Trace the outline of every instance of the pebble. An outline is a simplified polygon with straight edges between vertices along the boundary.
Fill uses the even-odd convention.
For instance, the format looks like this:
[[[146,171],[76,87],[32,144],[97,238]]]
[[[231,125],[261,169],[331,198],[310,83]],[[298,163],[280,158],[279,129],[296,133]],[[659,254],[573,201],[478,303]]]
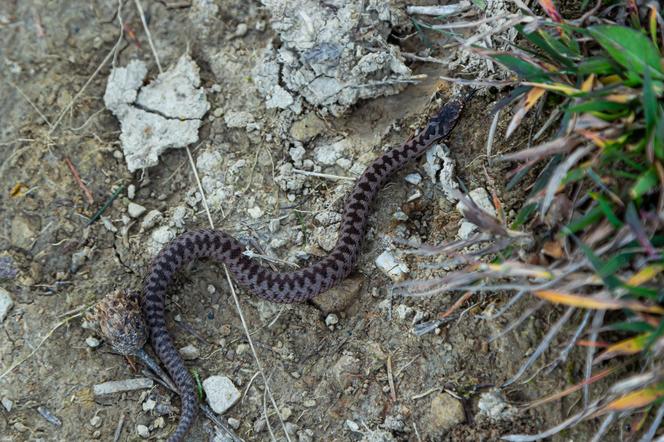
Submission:
[[[137,425],[136,428],[137,434],[142,438],[148,438],[149,436],[149,430],[147,426],[143,425]]]
[[[134,184],[130,184],[127,189],[127,195],[128,199],[133,200],[135,197],[136,191],[136,187]]]
[[[478,403],[479,415],[485,416],[493,421],[508,421],[513,419],[518,414],[518,410],[513,406],[507,402],[500,392],[495,390],[487,392],[481,394]]]
[[[392,434],[388,431],[379,429],[374,431],[368,431],[361,440],[360,442],[396,442],[396,440]]]
[[[27,250],[31,248],[33,242],[41,227],[41,223],[39,219],[35,217],[26,217],[19,215],[13,219],[11,225],[10,238],[12,245],[13,245],[19,248]]]
[[[99,347],[100,343],[100,340],[92,336],[88,336],[85,340],[85,343],[91,348],[95,348]]]
[[[393,280],[398,282],[404,279],[409,270],[408,266],[404,263],[400,261],[388,250],[386,250],[375,259],[375,263],[377,267]]]
[[[231,417],[229,418],[228,419],[228,425],[235,430],[236,430],[240,427],[241,421],[235,418]]]
[[[244,128],[255,121],[254,117],[251,113],[244,111],[228,111],[224,116],[224,120],[226,124],[230,128]]]
[[[465,419],[465,415],[462,403],[452,396],[446,393],[440,393],[435,396],[432,401],[430,407],[429,414],[432,430],[436,432],[441,431],[447,431],[456,425],[463,423]]]
[[[6,397],[3,397],[0,401],[7,412],[10,412],[12,409],[13,405],[13,401]]]
[[[163,219],[163,214],[158,210],[154,209],[149,211],[142,221],[141,224],[141,230],[147,230],[155,226],[159,222]]]
[[[236,349],[236,354],[241,355],[249,351],[250,349],[249,345],[247,344],[241,343],[243,344],[239,344]]]
[[[418,173],[413,173],[406,175],[405,180],[405,181],[411,184],[416,185],[420,184],[422,180],[422,176]]]
[[[325,319],[325,323],[328,327],[333,326],[339,323],[339,319],[337,315],[333,313],[329,313]]]
[[[88,256],[89,250],[85,249],[81,250],[73,253],[71,258],[70,271],[71,273],[75,273],[82,267],[86,260]]]
[[[231,380],[226,376],[210,376],[203,381],[203,389],[205,390],[207,401],[208,403],[215,413],[222,414],[234,405],[239,399],[241,395]]]
[[[164,417],[160,416],[153,421],[153,428],[155,428],[160,429],[165,427],[165,421]]]
[[[281,411],[281,418],[285,421],[289,419],[292,415],[292,411],[290,408],[286,407],[283,407]]]
[[[128,205],[128,212],[129,216],[133,218],[137,218],[139,217],[146,212],[147,209],[145,207],[131,201]]]
[[[469,192],[468,196],[479,207],[486,212],[493,216],[496,216],[496,212],[488,193],[484,188],[476,188]],[[457,235],[462,239],[468,239],[478,228],[472,223],[466,220],[462,221],[458,230]],[[456,207],[459,212],[463,213],[465,207],[463,203],[459,202]]]
[[[254,207],[248,209],[247,211],[251,218],[256,219],[260,218],[263,214],[263,213],[262,209],[258,206],[254,206]]]
[[[407,214],[401,210],[397,210],[393,215],[393,219],[397,220],[398,221],[407,221],[409,218]]]
[[[147,399],[144,403],[143,401],[142,407],[143,411],[148,412],[154,410],[154,409],[156,406],[156,401],[153,399]]]
[[[188,360],[193,360],[197,359],[200,355],[200,350],[195,346],[191,344],[188,345],[180,349],[179,351],[183,359]]]
[[[311,408],[315,407],[316,405],[316,401],[312,399],[308,399],[310,400],[305,400],[303,403],[304,407]]]
[[[400,320],[406,320],[409,316],[414,315],[414,309],[404,304],[399,304],[394,310],[397,316]]]
[[[0,288],[0,323],[2,323],[5,319],[12,308],[14,304],[9,292],[3,288]]]
[[[359,426],[357,423],[351,420],[346,420],[346,425],[351,431],[355,432],[359,432],[360,427]]]
[[[92,417],[89,422],[91,426],[95,428],[99,428],[100,427],[102,423],[102,419],[100,416],[96,415]]]
[[[93,392],[95,396],[98,396],[141,389],[150,388],[154,385],[154,380],[147,378],[136,378],[132,379],[128,379],[119,381],[111,381],[99,384],[93,385]]]

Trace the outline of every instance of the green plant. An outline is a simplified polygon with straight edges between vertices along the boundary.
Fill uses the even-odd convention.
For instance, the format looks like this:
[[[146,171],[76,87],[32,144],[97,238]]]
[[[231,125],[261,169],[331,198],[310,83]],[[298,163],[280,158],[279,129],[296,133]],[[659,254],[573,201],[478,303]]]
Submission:
[[[517,293],[500,314],[527,294],[567,308],[559,319],[546,333],[539,346],[504,387],[517,381],[544,353],[563,326],[577,319],[573,335],[550,367],[563,363],[573,348],[581,343],[587,347],[584,377],[577,385],[530,405],[540,405],[576,391],[583,390],[583,409],[563,423],[538,435],[509,435],[503,439],[517,441],[538,440],[556,433],[587,418],[604,417],[594,440],[598,440],[617,418],[632,416],[632,432],[648,440],[655,436],[664,415],[664,291],[661,284],[664,267],[664,65],[664,22],[654,3],[639,8],[633,0],[603,9],[600,4],[577,20],[564,20],[551,0],[539,0],[547,18],[526,11],[518,20],[519,43],[501,52],[474,46],[471,50],[503,65],[514,75],[512,91],[496,108],[497,112],[511,105],[512,115],[504,137],[511,137],[536,106],[549,116],[536,137],[552,132],[551,140],[498,158],[518,164],[507,187],[530,185],[529,195],[509,229],[465,199],[466,206],[484,232],[468,240],[442,245],[437,251],[458,257],[469,264],[468,268],[416,285],[400,285],[399,290],[430,294],[448,290],[481,291],[511,289]],[[590,401],[589,385],[610,374],[621,377],[597,399]],[[518,258],[523,245],[536,246],[539,266]],[[491,244],[469,256],[464,250],[469,244]],[[532,184],[523,182],[530,172],[538,172]],[[598,365],[610,365],[599,373],[595,372]],[[495,257],[489,265],[481,257]],[[509,283],[488,284],[498,279]],[[609,343],[600,342],[600,333]],[[506,332],[520,324],[517,320]]]

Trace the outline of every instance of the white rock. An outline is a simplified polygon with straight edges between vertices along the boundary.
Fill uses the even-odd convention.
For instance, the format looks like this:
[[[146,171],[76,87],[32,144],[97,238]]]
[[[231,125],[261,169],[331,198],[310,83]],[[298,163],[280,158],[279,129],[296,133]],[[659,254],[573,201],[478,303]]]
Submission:
[[[153,231],[150,237],[149,243],[147,247],[149,253],[153,256],[157,254],[162,248],[162,247],[176,237],[175,233],[167,226],[161,226]]]
[[[359,426],[357,423],[351,420],[346,420],[346,425],[351,431],[355,432],[359,432],[360,427]]]
[[[418,173],[412,173],[407,175],[406,174],[405,181],[407,182],[414,185],[419,185],[422,180],[422,176]]]
[[[247,211],[251,218],[256,219],[260,218],[263,214],[263,213],[262,209],[258,206],[254,206],[254,207],[248,209]]]
[[[145,207],[133,202],[130,202],[128,206],[128,213],[132,218],[136,218],[140,217],[143,213],[145,213],[147,209]]]
[[[409,271],[409,269],[407,265],[399,260],[388,250],[386,250],[377,257],[375,261],[376,266],[394,281],[401,281]]]
[[[479,412],[478,413],[479,416],[484,416],[490,420],[495,421],[507,420],[508,421],[513,419],[518,415],[518,410],[512,405],[508,403],[499,391],[493,390],[482,394],[481,393],[478,403]]]
[[[228,111],[224,116],[224,120],[226,124],[229,128],[246,128],[247,126],[255,121],[253,116],[251,113],[244,111]]]
[[[113,224],[108,217],[106,217],[102,216],[101,219],[103,226],[109,231],[113,233],[116,233],[118,230]]]
[[[149,211],[144,218],[141,223],[141,230],[145,231],[146,230],[150,229],[163,219],[163,216],[161,212],[155,209]]]
[[[325,145],[319,146],[314,149],[314,157],[317,162],[324,165],[334,165],[342,156],[344,152],[348,146],[348,140],[344,139],[339,141],[332,144]]]
[[[0,401],[7,412],[10,412],[12,409],[13,405],[13,401],[6,397],[3,397]]]
[[[142,409],[146,412],[154,410],[156,406],[156,401],[152,399],[147,399],[142,405]]]
[[[3,288],[0,288],[0,324],[4,321],[14,304],[9,292]]]
[[[289,150],[289,154],[292,160],[297,163],[298,162],[302,161],[306,152],[304,148],[301,144],[298,144],[298,145],[290,149]]]
[[[127,189],[127,195],[128,199],[133,200],[135,197],[136,190],[136,186],[134,184],[130,184]]]
[[[473,223],[466,221],[462,221],[459,227],[457,234],[460,239],[468,239],[477,229],[477,225],[476,227]]]
[[[426,152],[426,161],[424,169],[431,180],[441,188],[446,197],[450,201],[455,201],[458,199],[451,192],[459,187],[455,177],[455,161],[451,158],[448,147],[443,144],[436,144]]]
[[[148,378],[137,378],[133,379],[129,379],[120,381],[111,381],[100,384],[93,385],[93,391],[94,395],[98,396],[140,389],[151,388],[154,384],[153,380]]]
[[[99,339],[96,338],[92,336],[88,336],[85,340],[86,344],[90,347],[92,348],[96,348],[99,347],[100,343]]]
[[[197,141],[199,128],[202,123],[201,118],[209,108],[203,89],[197,87],[200,82],[198,68],[188,55],[183,55],[174,67],[161,74],[150,84],[139,90],[147,73],[145,63],[135,60],[129,63],[126,68],[115,68],[109,76],[104,97],[105,106],[113,112],[120,122],[122,132],[120,136],[125,159],[130,172],[140,169],[156,165],[160,154],[167,149],[182,147]]]
[[[237,430],[240,426],[241,422],[237,419],[229,416],[228,421],[229,426],[235,430]]]
[[[479,207],[486,212],[493,216],[496,216],[496,212],[488,193],[484,188],[476,188],[469,192],[468,197]],[[462,221],[457,234],[462,239],[467,239],[478,229],[475,225],[467,221]],[[463,214],[465,206],[461,201],[456,206],[457,210]]]
[[[200,355],[200,350],[195,346],[191,344],[188,345],[180,349],[179,351],[183,359],[188,360],[192,360],[197,359]]]
[[[332,313],[331,313],[329,314],[328,314],[325,320],[326,325],[328,326],[332,326],[338,324],[339,320],[338,316],[336,314]]]
[[[222,414],[234,405],[240,397],[241,395],[230,379],[224,376],[211,376],[203,381],[203,387],[205,391],[208,403],[215,413]]]
[[[408,318],[410,316],[414,314],[414,309],[404,304],[400,304],[393,310],[395,311],[397,316],[400,320],[404,320]]]
[[[272,89],[269,97],[266,102],[266,106],[268,109],[273,108],[287,109],[295,102],[291,94],[279,85],[275,85]]]
[[[136,428],[137,433],[141,438],[145,438],[144,439],[149,437],[149,430],[147,426],[143,425],[137,425]]]

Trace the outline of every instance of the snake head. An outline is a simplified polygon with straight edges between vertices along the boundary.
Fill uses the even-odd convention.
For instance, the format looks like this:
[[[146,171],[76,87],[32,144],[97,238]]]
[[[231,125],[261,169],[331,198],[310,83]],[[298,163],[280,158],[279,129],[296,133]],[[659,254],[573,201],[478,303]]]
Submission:
[[[142,316],[137,293],[123,290],[119,290],[109,294],[94,305],[91,312],[87,315],[87,319],[95,326],[111,345],[116,352],[125,355],[135,355],[141,350],[147,340],[147,330],[145,322]]]

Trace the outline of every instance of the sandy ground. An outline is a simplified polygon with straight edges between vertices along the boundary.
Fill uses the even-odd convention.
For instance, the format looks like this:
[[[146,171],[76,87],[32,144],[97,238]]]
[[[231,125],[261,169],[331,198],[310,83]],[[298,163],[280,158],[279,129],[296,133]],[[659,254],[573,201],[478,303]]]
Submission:
[[[82,311],[115,289],[138,289],[152,255],[149,246],[154,230],[165,225],[178,232],[207,226],[207,217],[196,197],[196,183],[184,149],[167,151],[154,168],[129,173],[119,143],[120,125],[102,101],[110,66],[108,62],[92,77],[117,42],[118,31],[115,2],[8,1],[0,4],[0,69],[2,224],[3,286],[15,303],[0,328],[0,399],[13,405],[0,407],[0,441],[113,440],[120,424],[119,440],[140,440],[137,427],[144,424],[153,440],[165,438],[177,422],[178,397],[161,386],[106,396],[94,396],[91,387],[102,382],[142,377],[141,369],[88,338],[99,336],[81,327]],[[343,286],[305,305],[280,306],[264,302],[240,290],[239,297],[253,341],[291,440],[400,440],[497,440],[503,433],[540,431],[562,420],[577,397],[523,413],[512,413],[511,403],[521,403],[561,389],[580,368],[578,360],[502,392],[507,401],[492,412],[493,419],[480,409],[479,400],[513,374],[558,315],[552,308],[530,318],[516,331],[488,344],[488,340],[534,301],[528,300],[499,320],[487,321],[479,317],[505,303],[502,294],[486,294],[463,305],[463,315],[422,336],[414,335],[412,321],[436,318],[452,306],[460,294],[439,295],[429,298],[390,298],[390,279],[377,269],[373,260],[392,246],[389,237],[414,236],[433,244],[455,238],[462,217],[417,163],[397,174],[379,195],[357,271]],[[208,94],[211,110],[205,117],[192,157],[219,151],[228,198],[210,211],[215,224],[283,259],[306,261],[324,253],[326,238],[336,236],[336,225],[316,215],[340,212],[351,182],[307,176],[305,188],[292,192],[295,201],[274,182],[280,166],[289,160],[289,146],[282,141],[294,124],[277,109],[268,109],[250,78],[263,48],[276,39],[267,11],[256,2],[229,1],[219,10],[207,35],[199,33],[188,2],[143,2],[162,65],[172,65],[187,49],[200,67],[203,87],[220,91]],[[265,390],[227,283],[218,265],[199,261],[180,274],[172,288],[168,316],[178,346],[194,345],[201,353],[187,364],[204,378],[215,374],[229,377],[243,396],[225,415],[239,438],[248,440],[287,440],[273,408],[265,403]],[[448,73],[439,64],[410,64],[413,74],[427,77],[396,95],[359,101],[337,116],[320,114],[306,105],[295,121],[307,118],[320,123],[304,146],[308,159],[318,138],[354,140],[344,157],[361,166],[411,136],[451,91],[437,76]],[[470,190],[481,186],[499,197],[507,213],[520,207],[524,190],[504,191],[506,166],[490,166],[483,156],[491,104],[501,96],[488,93],[473,100],[448,143],[461,180]],[[148,62],[150,79],[158,73],[133,1],[123,7],[125,38],[115,61],[119,67],[136,58]],[[227,126],[223,115],[242,108],[261,124],[257,132]],[[163,215],[153,226],[142,227],[143,215],[128,217],[128,186],[136,187],[132,202]],[[202,416],[191,433],[191,440],[229,440]],[[408,256],[409,278],[432,276],[421,258]],[[108,223],[87,221],[121,185],[122,191],[104,213]],[[511,150],[528,138],[525,132],[498,146],[499,151]],[[563,440],[585,440],[587,427],[579,426]],[[415,50],[422,42],[413,36],[402,40],[404,50]],[[350,176],[348,171],[335,165],[322,168],[325,173]],[[424,179],[415,186],[404,178],[418,172]],[[75,180],[73,168],[90,193],[89,198]],[[394,220],[398,211],[406,214],[407,220]],[[185,225],[172,227],[178,215]],[[416,190],[421,197],[407,201]]]

